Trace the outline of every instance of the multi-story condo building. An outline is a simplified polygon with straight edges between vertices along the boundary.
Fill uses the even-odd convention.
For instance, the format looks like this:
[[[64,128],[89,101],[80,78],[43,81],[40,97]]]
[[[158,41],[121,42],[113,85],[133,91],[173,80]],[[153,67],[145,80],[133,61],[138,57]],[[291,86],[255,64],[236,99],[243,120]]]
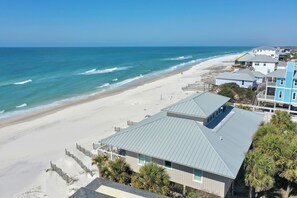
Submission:
[[[279,106],[285,107],[291,110],[293,107],[297,107],[297,82],[296,63],[294,62],[288,62],[287,65],[286,69],[279,69],[273,72],[269,73],[266,77],[266,87],[264,91],[259,94],[257,98],[260,105],[263,103],[270,103],[274,105],[274,107]]]
[[[272,56],[270,57],[277,59],[278,61],[279,57],[279,48],[272,47],[268,46],[261,46],[263,47],[259,47],[252,50],[253,54],[257,55],[261,55]]]

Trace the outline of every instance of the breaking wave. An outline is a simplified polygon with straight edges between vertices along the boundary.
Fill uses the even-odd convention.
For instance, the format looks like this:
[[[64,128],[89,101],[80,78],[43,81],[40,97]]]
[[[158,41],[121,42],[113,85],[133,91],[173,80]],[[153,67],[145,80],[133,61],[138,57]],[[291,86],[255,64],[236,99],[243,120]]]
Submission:
[[[2,110],[1,109],[0,114],[2,114],[6,111],[4,110]]]
[[[104,83],[104,84],[96,88],[104,88],[110,86],[110,84],[108,83]]]
[[[171,58],[165,59],[166,60],[176,61],[181,60],[185,60],[193,58],[194,57],[190,55],[188,56],[183,56]]]
[[[14,85],[21,85],[26,84],[32,82],[32,80],[30,79],[28,80],[27,80],[19,82],[14,83]]]
[[[83,75],[89,75],[100,74],[109,73],[117,71],[127,70],[128,69],[132,67],[114,67],[112,68],[105,69],[99,70],[96,69],[96,68],[86,71],[82,73],[79,74]]]
[[[27,104],[26,103],[16,106],[16,108],[22,108],[27,106]]]
[[[111,80],[114,82],[118,81],[118,78],[115,78]]]

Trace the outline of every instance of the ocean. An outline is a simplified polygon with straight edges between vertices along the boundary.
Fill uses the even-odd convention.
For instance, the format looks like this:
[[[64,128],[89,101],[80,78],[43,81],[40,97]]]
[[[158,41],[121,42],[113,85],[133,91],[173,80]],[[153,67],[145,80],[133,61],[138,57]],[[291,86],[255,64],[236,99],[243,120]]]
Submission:
[[[131,83],[136,80],[151,75],[157,76],[173,70],[206,60],[213,57],[242,52],[250,50],[250,47],[107,47],[101,48],[0,48],[0,118],[35,109],[48,105],[58,104],[61,101],[71,100],[82,96],[86,96]]]

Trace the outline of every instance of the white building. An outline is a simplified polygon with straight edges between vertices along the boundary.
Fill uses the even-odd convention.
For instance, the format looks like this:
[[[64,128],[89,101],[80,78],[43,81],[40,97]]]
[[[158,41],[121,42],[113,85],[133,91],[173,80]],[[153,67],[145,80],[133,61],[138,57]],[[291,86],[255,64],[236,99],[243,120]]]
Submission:
[[[269,47],[259,47],[252,50],[253,54],[258,55],[264,55],[269,56],[273,58],[276,58],[278,61],[279,57],[279,49],[277,48],[271,47],[267,46]]]
[[[250,75],[246,73],[239,73],[227,72],[223,72],[225,73],[221,73],[216,77],[215,82],[216,85],[220,85],[230,83],[234,83],[243,88],[252,88],[252,89],[257,87],[257,79],[253,76]]]
[[[254,71],[256,71],[261,72],[261,73],[266,75],[271,72],[275,71],[277,69],[277,65],[278,61],[277,59],[270,57],[272,56],[262,55],[257,55],[249,59],[249,62],[253,63],[251,65]]]

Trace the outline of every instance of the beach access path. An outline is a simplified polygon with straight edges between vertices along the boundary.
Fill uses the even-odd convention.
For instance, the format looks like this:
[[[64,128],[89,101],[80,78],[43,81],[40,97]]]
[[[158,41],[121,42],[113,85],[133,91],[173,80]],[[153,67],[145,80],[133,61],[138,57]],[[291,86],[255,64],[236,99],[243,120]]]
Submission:
[[[228,55],[208,60],[198,64],[183,72],[162,78],[140,86],[132,88],[120,93],[98,99],[92,100],[67,107],[39,117],[33,117],[24,122],[12,124],[0,128],[0,197],[27,197],[28,193],[36,191],[35,197],[63,197],[68,195],[66,183],[60,177],[50,178],[45,171],[50,168],[49,161],[58,162],[65,158],[64,148],[73,148],[76,142],[83,145],[91,144],[114,133],[114,127],[127,127],[127,120],[138,121],[142,120],[147,115],[155,114],[163,108],[180,100],[193,92],[184,92],[181,88],[200,79],[202,75],[210,71],[210,67],[227,66],[233,64],[229,61],[234,61],[240,54]],[[73,166],[74,170],[79,166]]]

